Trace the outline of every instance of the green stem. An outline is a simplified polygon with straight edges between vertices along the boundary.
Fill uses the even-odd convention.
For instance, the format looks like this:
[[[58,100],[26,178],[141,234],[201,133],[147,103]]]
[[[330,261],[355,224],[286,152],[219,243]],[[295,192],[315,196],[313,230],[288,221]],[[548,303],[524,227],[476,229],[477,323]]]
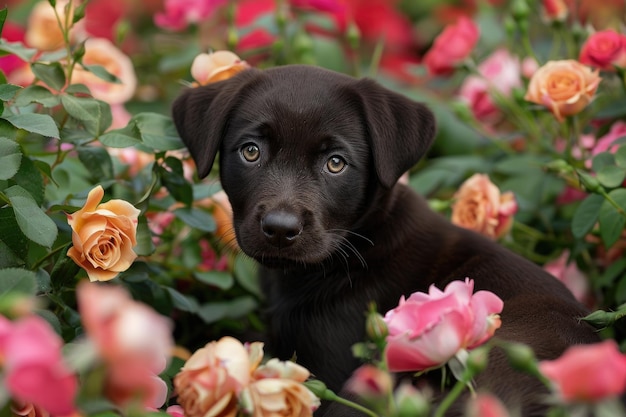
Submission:
[[[65,248],[66,248],[66,245],[62,245],[54,249],[47,254],[34,264],[32,268],[34,270],[39,268],[44,262],[52,257]]]
[[[626,217],[626,211],[603,189],[599,190],[599,194],[603,196],[622,216]]]
[[[367,415],[373,417],[379,417],[377,414],[367,408],[362,406],[359,404],[338,396],[334,396],[336,397],[332,400],[343,405],[350,407]]]
[[[456,382],[452,389],[439,405],[435,413],[434,417],[443,417],[446,412],[463,391],[467,385],[467,383],[469,380],[465,374],[464,377]]]

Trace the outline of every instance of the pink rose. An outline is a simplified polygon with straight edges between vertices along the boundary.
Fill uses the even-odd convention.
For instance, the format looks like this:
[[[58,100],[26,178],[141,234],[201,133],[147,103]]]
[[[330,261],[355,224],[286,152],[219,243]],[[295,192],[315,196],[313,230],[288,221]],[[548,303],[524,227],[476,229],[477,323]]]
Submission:
[[[510,231],[518,207],[514,196],[512,192],[501,193],[497,186],[491,182],[488,176],[484,174],[475,174],[463,183],[454,196],[455,200],[452,206],[451,220],[453,224],[476,232],[493,239],[500,238]]]
[[[564,251],[558,258],[544,265],[544,269],[562,282],[571,291],[575,298],[582,302],[586,301],[589,294],[589,283],[587,278],[578,268],[575,262],[570,262],[568,265],[569,251]]]
[[[564,21],[567,17],[569,13],[568,7],[564,0],[542,0],[542,17],[545,21],[550,22],[560,22]]]
[[[155,15],[154,20],[155,24],[161,28],[168,29],[175,31],[181,31],[191,24],[196,24],[210,17],[215,10],[227,2],[225,0],[165,0],[165,11]]]
[[[499,49],[482,62],[478,67],[479,75],[468,76],[464,81],[459,93],[462,100],[468,104],[477,120],[484,122],[495,122],[500,116],[500,111],[494,101],[494,94],[500,95],[506,97],[510,96],[511,92],[514,88],[521,87],[521,69],[519,59],[513,56],[506,49]]]
[[[592,156],[596,155],[603,152],[608,152],[615,153],[619,146],[617,143],[613,144],[618,139],[626,136],[626,122],[620,121],[616,121],[611,127],[609,131],[605,135],[598,139],[593,147],[592,152]]]
[[[596,402],[607,398],[622,395],[626,389],[626,356],[620,352],[615,340],[606,340],[597,344],[572,346],[559,358],[555,360],[540,361],[539,366],[540,370],[554,385],[554,389],[563,401],[567,403],[584,402]]]
[[[473,294],[474,281],[466,277],[466,281],[454,281],[447,285],[443,292],[431,285],[428,294],[420,292],[413,293],[408,299],[401,298],[399,306],[387,313],[384,319],[389,328],[389,333],[385,355],[390,370],[394,372],[401,371],[419,371],[443,365],[461,351],[473,348],[483,343],[492,336],[501,323],[499,315],[503,307],[503,301],[493,293],[486,291],[479,291]]]
[[[471,398],[468,404],[466,416],[469,417],[511,417],[507,410],[499,399],[493,395],[488,393],[479,393],[479,394]]]
[[[144,304],[134,301],[121,287],[100,285],[84,282],[78,285],[77,290],[78,307],[87,336],[95,345],[107,371],[105,390],[107,397],[118,404],[125,405],[134,400],[140,399],[146,407],[158,408],[165,402],[167,394],[167,385],[157,376],[165,369],[173,347],[171,332],[171,322]]]
[[[605,70],[614,70],[613,66],[626,67],[626,35],[617,32],[611,29],[596,32],[589,36],[583,45],[580,52],[579,61],[584,64],[599,68]]]
[[[449,75],[454,71],[455,67],[462,63],[471,53],[479,38],[479,29],[473,21],[464,16],[459,18],[456,24],[447,26],[444,30],[434,41],[433,45],[425,55],[423,61],[431,74],[436,75]]]
[[[374,402],[378,400],[384,400],[388,398],[393,389],[393,382],[390,373],[370,364],[366,364],[356,369],[346,384],[346,389],[350,392],[356,394],[367,402]]]
[[[563,121],[564,117],[578,114],[591,102],[601,81],[597,70],[593,71],[588,67],[575,60],[561,60],[559,61],[549,61],[535,72],[530,80],[525,100],[545,106],[551,111],[559,122]]]
[[[32,405],[32,411],[42,409],[53,415],[70,415],[74,410],[74,400],[78,387],[77,376],[65,365],[61,351],[64,342],[52,329],[46,321],[38,316],[30,316],[11,323],[2,316],[2,328],[0,336],[0,355],[3,359],[6,389],[22,404]]]

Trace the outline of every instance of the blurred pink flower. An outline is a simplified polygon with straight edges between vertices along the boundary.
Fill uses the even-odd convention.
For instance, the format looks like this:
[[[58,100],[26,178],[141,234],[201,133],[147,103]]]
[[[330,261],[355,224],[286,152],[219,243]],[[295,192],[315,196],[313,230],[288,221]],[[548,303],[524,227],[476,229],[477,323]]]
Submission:
[[[475,174],[462,184],[454,196],[455,200],[452,206],[451,220],[453,224],[474,231],[492,239],[498,239],[505,235],[511,228],[518,205],[512,192],[501,193],[497,186],[491,182],[487,174]]]
[[[67,366],[64,362],[61,351],[63,342],[46,321],[38,316],[29,316],[12,323],[5,318],[0,316],[0,356],[3,361],[3,368],[5,375],[4,384],[13,397],[22,404],[30,404],[36,409],[40,408],[54,415],[70,415],[74,410],[74,400],[78,387],[77,377]]]
[[[483,343],[492,336],[501,323],[499,315],[503,307],[503,301],[493,293],[486,291],[479,291],[473,294],[474,281],[466,277],[465,281],[453,281],[442,291],[431,285],[428,294],[420,292],[413,293],[406,301],[402,296],[398,307],[386,313],[384,319],[390,329],[385,354],[389,368],[393,372],[402,371],[419,371],[443,365],[463,350],[471,349]]]
[[[226,3],[226,0],[165,0],[164,4],[165,8],[164,12],[158,13],[154,16],[154,21],[156,25],[162,28],[177,31],[183,30],[191,24],[197,24],[208,18],[218,8]]]
[[[167,385],[157,376],[166,368],[173,346],[170,321],[147,306],[130,298],[129,294],[120,287],[83,282],[78,285],[77,290],[78,307],[88,338],[94,343],[107,369],[105,386],[106,395],[117,404],[124,405],[131,401],[140,398],[145,407],[159,408],[165,402],[167,394]]]
[[[624,393],[626,389],[626,355],[622,354],[614,340],[606,340],[599,343],[588,345],[579,345],[570,347],[562,356],[555,360],[547,360],[539,362],[539,369],[554,385],[554,390],[561,400],[567,403],[587,402],[597,402],[607,398],[615,397]]]
[[[498,94],[504,97],[509,97],[513,89],[522,86],[521,77],[521,69],[519,59],[510,54],[506,49],[498,49],[486,59],[478,66],[479,75],[468,76],[464,81],[459,93],[463,101],[467,103],[478,120],[482,122],[495,122],[500,118],[501,113],[494,99],[494,94]]]
[[[448,75],[452,73],[458,65],[470,56],[479,38],[479,28],[473,21],[464,16],[459,18],[456,24],[447,26],[444,30],[434,41],[432,46],[425,55],[423,61],[431,74],[436,75]]]
[[[5,21],[2,31],[2,39],[8,42],[24,42],[25,29],[15,23],[10,21]],[[23,66],[28,64],[23,61],[17,55],[6,55],[0,57],[0,69],[8,76],[15,70]]]
[[[166,413],[173,417],[185,417],[184,411],[181,406],[177,405],[171,405],[173,406],[169,406],[166,410]]]
[[[541,14],[544,21],[551,22],[561,22],[565,20],[569,14],[569,10],[567,5],[564,0],[541,0]]]
[[[325,12],[338,13],[345,13],[346,5],[343,1],[339,0],[291,0],[290,2],[293,7],[305,9],[311,9]]]
[[[616,121],[611,127],[609,131],[605,135],[598,139],[593,147],[592,152],[592,157],[602,152],[608,152],[615,153],[619,145],[616,143],[616,140],[621,138],[626,137],[626,122],[622,121]]]
[[[582,302],[586,302],[589,295],[589,283],[587,278],[578,268],[575,261],[568,263],[569,255],[569,251],[564,251],[558,258],[544,265],[544,269],[558,279],[571,291],[575,298]]]
[[[483,392],[471,398],[468,404],[466,417],[509,417],[510,415],[500,400],[492,394]]]
[[[581,49],[579,57],[579,61],[584,64],[610,71],[614,71],[614,66],[626,68],[626,35],[617,32],[611,29],[607,29],[593,33],[586,40]]]
[[[393,382],[390,373],[370,364],[365,364],[358,368],[352,375],[344,387],[349,391],[356,394],[367,402],[387,399],[393,390]]]
[[[202,261],[200,265],[198,265],[198,269],[204,271],[223,271],[227,270],[228,266],[228,257],[224,255],[218,258],[216,251],[206,239],[201,239],[199,243],[201,250],[201,257]]]
[[[16,401],[12,401],[10,407],[11,413],[11,417],[50,417],[50,413],[40,407],[36,406],[31,403],[21,403]]]

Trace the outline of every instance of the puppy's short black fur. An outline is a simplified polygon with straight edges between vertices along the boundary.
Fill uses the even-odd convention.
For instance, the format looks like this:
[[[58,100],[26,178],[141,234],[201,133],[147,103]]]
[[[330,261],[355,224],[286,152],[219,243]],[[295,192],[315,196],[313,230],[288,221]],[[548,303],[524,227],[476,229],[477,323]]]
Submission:
[[[324,69],[307,66],[285,66],[264,70],[248,69],[228,80],[185,91],[173,104],[173,117],[179,133],[194,159],[201,177],[208,175],[219,149],[221,182],[232,203],[237,240],[242,250],[260,263],[262,285],[267,297],[271,353],[285,360],[294,357],[336,392],[359,364],[352,354],[351,345],[364,340],[364,313],[372,300],[383,313],[397,305],[400,296],[427,290],[432,283],[442,290],[449,281],[471,277],[477,290],[491,290],[503,299],[502,325],[495,336],[530,345],[540,359],[555,358],[572,344],[598,341],[592,329],[578,320],[587,313],[562,284],[532,263],[477,234],[451,225],[445,218],[431,211],[423,198],[396,180],[425,154],[435,134],[435,121],[429,109],[368,79],[356,79]],[[524,415],[542,415],[546,392],[539,383],[512,370],[501,353],[495,352],[488,368],[477,380],[478,386],[490,389],[512,407],[521,408]],[[348,415],[348,411],[333,405],[320,411],[329,415]]]

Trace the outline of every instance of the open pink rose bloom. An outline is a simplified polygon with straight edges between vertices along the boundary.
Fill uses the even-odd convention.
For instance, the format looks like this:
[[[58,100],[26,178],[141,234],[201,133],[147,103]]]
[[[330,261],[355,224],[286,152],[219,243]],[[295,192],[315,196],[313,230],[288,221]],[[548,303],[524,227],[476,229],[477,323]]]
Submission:
[[[465,281],[453,281],[442,291],[431,284],[428,294],[420,292],[413,293],[408,299],[401,299],[398,307],[388,312],[384,317],[389,329],[385,354],[389,368],[393,372],[406,371],[418,371],[441,366],[463,350],[471,349],[487,341],[501,325],[499,314],[502,310],[504,302],[498,297],[489,291],[479,291],[473,294],[474,281],[466,277]]]

